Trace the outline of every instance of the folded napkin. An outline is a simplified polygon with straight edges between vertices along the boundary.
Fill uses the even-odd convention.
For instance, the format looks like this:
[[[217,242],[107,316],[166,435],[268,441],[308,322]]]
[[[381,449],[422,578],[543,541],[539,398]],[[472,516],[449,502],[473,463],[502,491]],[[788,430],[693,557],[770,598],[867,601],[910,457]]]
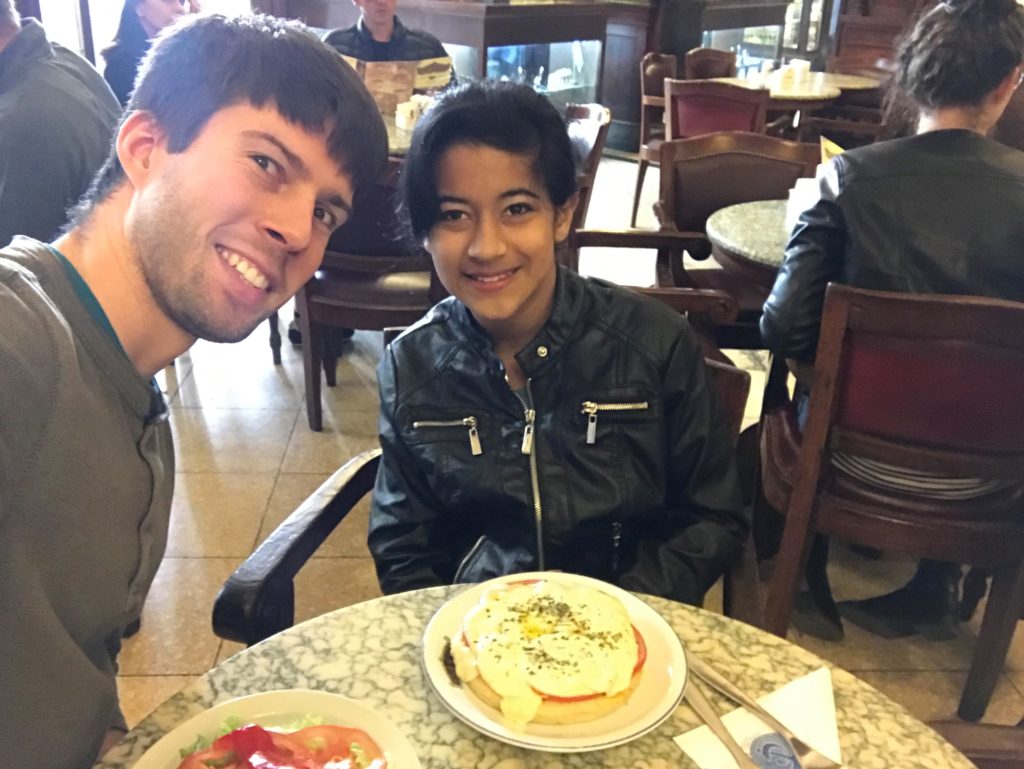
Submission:
[[[827,668],[820,668],[759,699],[759,703],[801,739],[824,755],[838,762],[842,762],[837,728],[831,674]],[[791,755],[783,740],[758,719],[741,707],[723,716],[722,720],[735,739],[763,769],[775,769],[788,766],[787,757]],[[707,726],[701,726],[673,739],[701,769],[738,769],[737,764],[723,744],[713,734]],[[706,693],[712,691],[706,684],[700,683]],[[688,686],[699,680],[692,675]]]

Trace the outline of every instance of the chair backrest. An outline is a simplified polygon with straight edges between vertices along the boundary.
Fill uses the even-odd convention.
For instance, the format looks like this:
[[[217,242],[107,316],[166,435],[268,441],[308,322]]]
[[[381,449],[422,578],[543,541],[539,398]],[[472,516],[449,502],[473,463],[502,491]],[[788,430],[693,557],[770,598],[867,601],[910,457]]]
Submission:
[[[579,199],[573,222],[574,229],[583,226],[591,197],[594,182],[610,127],[611,113],[609,109],[599,104],[569,104],[566,108],[566,125],[578,162],[577,184]]]
[[[673,54],[647,53],[642,58],[640,65],[641,97],[640,128],[640,144],[645,145],[653,138],[664,138],[664,85],[666,78],[677,78],[677,59]]]
[[[727,77],[733,77],[737,76],[736,57],[735,52],[702,47],[697,47],[687,52],[684,58],[684,72],[683,77],[688,80]]]
[[[813,177],[820,158],[818,146],[788,141],[763,135],[739,132],[724,132],[701,137],[665,142],[661,148],[661,188],[658,206],[659,216],[669,219],[679,230],[704,232],[707,216],[722,208],[738,203],[758,200],[785,199],[799,177]]]
[[[667,79],[665,83],[666,125],[666,138],[670,140],[686,138],[724,131],[741,131],[764,134],[770,94],[768,88],[751,88],[746,86],[710,80],[679,80]]]
[[[406,257],[412,253],[401,235],[396,212],[396,187],[402,160],[391,157],[382,176],[372,185],[364,185],[357,193],[353,203],[353,213],[349,220],[332,234],[326,250],[334,255],[348,255],[370,257]]]
[[[913,469],[956,477],[1020,480],[1024,472],[1024,303],[977,297],[876,292],[832,284],[827,292],[815,365],[815,376],[804,440],[827,435],[828,449]]]

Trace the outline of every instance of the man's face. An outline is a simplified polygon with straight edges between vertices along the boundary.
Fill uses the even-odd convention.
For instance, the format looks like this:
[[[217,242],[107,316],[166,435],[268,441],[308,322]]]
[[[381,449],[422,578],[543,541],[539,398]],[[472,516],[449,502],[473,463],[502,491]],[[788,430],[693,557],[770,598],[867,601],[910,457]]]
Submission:
[[[359,7],[368,25],[372,29],[378,29],[386,27],[390,25],[395,14],[397,4],[397,0],[354,0],[355,4]]]
[[[166,150],[166,138],[155,144],[144,179],[136,183],[125,231],[148,289],[165,315],[189,335],[219,342],[240,341],[300,288],[320,265],[329,235],[350,216],[353,193],[351,180],[328,154],[325,136],[311,134],[284,119],[271,105],[260,109],[241,103],[216,112],[186,151],[174,155]]]

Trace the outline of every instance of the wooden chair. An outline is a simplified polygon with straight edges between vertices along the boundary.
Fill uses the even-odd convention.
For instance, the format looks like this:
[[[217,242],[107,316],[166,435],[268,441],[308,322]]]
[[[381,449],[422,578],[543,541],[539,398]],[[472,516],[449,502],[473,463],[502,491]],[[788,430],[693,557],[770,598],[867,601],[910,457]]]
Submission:
[[[740,131],[764,134],[770,94],[767,88],[754,89],[729,83],[701,80],[680,80],[666,79],[665,84],[666,140],[682,139],[726,131]]]
[[[337,471],[280,524],[228,579],[215,599],[212,618],[214,631],[220,637],[252,645],[294,624],[294,577],[316,550],[355,505],[373,489],[381,452],[376,449],[360,454]],[[748,545],[744,555],[726,576],[723,603],[727,615],[759,626],[761,622],[757,567],[752,545]],[[735,435],[739,432],[750,384],[749,373],[717,361],[709,361],[710,373]],[[687,307],[685,296],[701,293],[676,289],[675,306]],[[697,309],[704,308],[699,299]]]
[[[818,147],[767,136],[740,132],[726,132],[688,139],[664,142],[661,149],[661,193],[656,209],[663,235],[675,237],[671,247],[658,249],[657,278],[659,286],[683,286],[722,290],[734,297],[740,307],[736,322],[717,325],[714,329],[699,329],[712,336],[720,347],[728,349],[757,349],[762,347],[758,323],[769,289],[755,280],[735,271],[715,268],[685,269],[682,257],[684,248],[694,259],[706,259],[712,251],[705,230],[707,218],[714,212],[729,205],[756,200],[785,199],[799,177],[813,177],[820,157]]]
[[[736,56],[735,52],[702,47],[696,47],[687,52],[684,58],[684,72],[683,77],[688,80],[733,77],[737,77]]]
[[[635,227],[640,199],[646,172],[649,165],[658,163],[660,158],[660,145],[665,137],[664,114],[664,83],[667,78],[675,78],[677,74],[677,61],[674,55],[655,53],[648,53],[643,56],[640,66],[641,93],[640,136],[638,171],[630,223],[630,227]]]
[[[599,104],[569,104],[566,108],[565,118],[568,133],[578,160],[577,189],[579,197],[573,221],[573,230],[583,227],[589,207],[597,172],[610,127],[611,113],[609,109]],[[571,247],[559,251],[559,261],[575,271],[578,269],[577,251]]]
[[[978,769],[1019,769],[1024,766],[1024,729],[1020,724],[1013,726],[989,724],[966,723],[958,721],[940,721],[927,724],[974,763]]]
[[[847,541],[941,561],[991,568],[992,589],[958,713],[962,719],[977,720],[983,715],[997,681],[1024,602],[1024,505],[1021,486],[1024,466],[1024,304],[984,298],[871,292],[833,284],[827,291],[807,420],[802,437],[795,430],[795,420],[765,420],[777,426],[777,436],[766,428],[762,449],[763,492],[770,505],[785,513],[785,526],[765,609],[765,629],[785,636],[812,534],[833,535]],[[940,499],[912,494],[860,480],[839,469],[830,459],[836,454],[941,475],[1001,481],[1004,485],[984,496],[966,500]]]

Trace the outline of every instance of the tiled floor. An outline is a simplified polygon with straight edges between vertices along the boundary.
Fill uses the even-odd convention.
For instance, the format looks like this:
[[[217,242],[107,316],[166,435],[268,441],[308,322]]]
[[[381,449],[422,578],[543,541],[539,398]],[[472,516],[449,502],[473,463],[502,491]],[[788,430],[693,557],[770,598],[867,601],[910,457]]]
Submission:
[[[300,352],[286,343],[281,367],[272,365],[263,327],[243,343],[229,346],[200,343],[161,376],[171,402],[171,420],[177,443],[177,483],[168,551],[147,602],[140,634],[126,641],[121,657],[120,687],[125,714],[132,724],[190,680],[237,651],[240,645],[221,641],[210,630],[210,608],[218,588],[243,558],[309,493],[342,463],[376,443],[375,367],[381,348],[380,334],[359,332],[339,364],[338,388],[324,388],[324,431],[316,435],[307,428],[302,402],[303,380]],[[951,642],[930,642],[918,639],[888,642],[848,626],[844,643],[828,643],[794,634],[793,640],[864,678],[926,720],[952,716],[973,650],[978,624],[976,619]],[[379,595],[365,543],[366,503],[348,517],[297,579],[297,614],[300,619]],[[875,595],[903,582],[913,566],[895,560],[868,561],[838,546],[831,566],[838,599]],[[589,224],[608,229],[627,226],[636,165],[606,158],[599,172]],[[1019,632],[986,720],[1014,724],[1024,716],[1024,634]],[[648,284],[653,281],[653,254],[641,252],[584,255],[582,269],[622,283]],[[747,421],[757,418],[764,363],[751,356],[740,357],[755,376]],[[657,190],[657,169],[649,172],[639,226],[654,226],[650,205]]]

